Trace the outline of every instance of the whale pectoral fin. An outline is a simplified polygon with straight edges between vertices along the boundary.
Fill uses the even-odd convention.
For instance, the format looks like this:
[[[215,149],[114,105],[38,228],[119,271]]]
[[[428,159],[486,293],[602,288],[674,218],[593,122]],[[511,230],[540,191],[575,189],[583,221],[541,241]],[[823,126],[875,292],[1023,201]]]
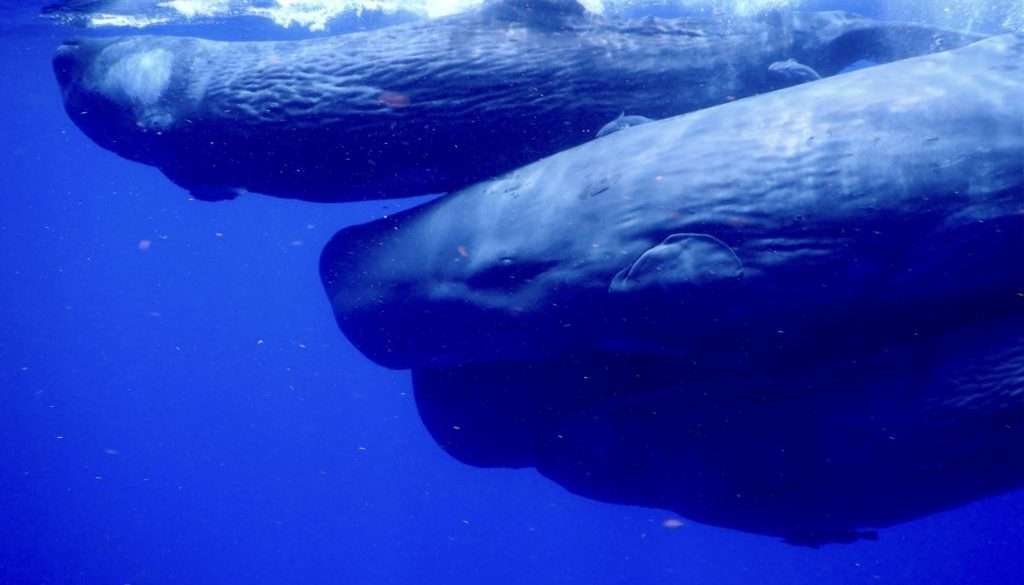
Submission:
[[[783,541],[788,544],[807,547],[815,549],[827,544],[849,544],[859,541],[877,541],[879,537],[877,530],[848,530],[838,529],[833,531],[821,531],[793,532],[783,537]]]
[[[219,186],[194,186],[189,188],[190,195],[196,199],[209,202],[231,200],[236,198],[240,195],[240,191],[235,188]]]
[[[194,178],[183,175],[176,170],[171,168],[161,168],[162,173],[172,182],[176,185],[188,191],[193,198],[204,201],[221,201],[235,199],[243,192],[240,188],[223,185],[208,184],[197,182]]]
[[[655,120],[644,116],[634,115],[627,116],[623,114],[601,127],[594,136],[598,138],[623,130],[633,127],[649,123]]]
[[[670,235],[662,242],[646,251],[628,267],[620,271],[613,279],[608,291],[615,293],[626,293],[711,287],[737,281],[743,274],[743,264],[733,250],[719,239],[706,234],[683,233]]]
[[[821,75],[817,71],[810,67],[793,59],[771,63],[768,69],[769,82],[773,89],[779,89],[821,79]]]

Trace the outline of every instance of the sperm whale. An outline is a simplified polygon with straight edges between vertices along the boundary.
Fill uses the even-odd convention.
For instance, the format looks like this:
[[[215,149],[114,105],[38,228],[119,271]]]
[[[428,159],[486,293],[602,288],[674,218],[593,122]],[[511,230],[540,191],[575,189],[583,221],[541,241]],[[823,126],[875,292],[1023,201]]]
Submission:
[[[489,178],[586,141],[621,114],[660,119],[776,88],[779,77],[771,65],[790,59],[827,76],[860,59],[886,61],[965,44],[975,36],[908,24],[880,22],[840,12],[777,13],[754,19],[713,18],[622,20],[587,14],[575,0],[499,1],[465,14],[360,33],[293,42],[217,42],[191,38],[148,36],[71,41],[59,48],[53,62],[68,115],[95,143],[128,159],[151,165],[201,200],[229,199],[245,191],[313,201],[344,201],[400,197],[450,191]]]

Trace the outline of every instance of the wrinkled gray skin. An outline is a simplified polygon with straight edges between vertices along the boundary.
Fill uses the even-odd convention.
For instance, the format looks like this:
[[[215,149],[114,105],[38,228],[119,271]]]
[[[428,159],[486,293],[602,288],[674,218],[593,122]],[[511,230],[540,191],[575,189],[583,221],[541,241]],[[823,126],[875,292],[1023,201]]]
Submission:
[[[1024,193],[1024,42],[1012,35],[983,41],[962,49],[866,69],[614,133],[402,214],[339,232],[321,255],[321,275],[341,328],[364,354],[384,366],[402,368],[550,357],[585,347],[640,353],[664,353],[734,366],[740,361],[775,360],[815,344],[817,336],[842,330],[832,349],[838,352],[889,334],[941,332],[978,313],[1020,306],[1018,291],[1024,290]]]
[[[216,42],[190,38],[142,36],[71,41],[58,50],[53,63],[69,116],[96,143],[126,158],[158,167],[173,181],[203,200],[226,199],[245,191],[316,201],[341,201],[399,197],[449,191],[483,180],[584,142],[622,112],[660,119],[767,90],[769,64],[794,57],[827,76],[860,59],[890,60],[964,44],[975,37],[911,24],[883,23],[839,12],[774,14],[755,20],[696,19],[625,21],[590,16],[572,1],[492,2],[477,12],[379,30],[297,42]]]

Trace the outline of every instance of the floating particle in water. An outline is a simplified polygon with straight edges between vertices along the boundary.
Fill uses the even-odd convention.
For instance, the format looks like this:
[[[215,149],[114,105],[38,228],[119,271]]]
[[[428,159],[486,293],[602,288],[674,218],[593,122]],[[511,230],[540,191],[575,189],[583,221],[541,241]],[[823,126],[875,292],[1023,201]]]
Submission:
[[[148,239],[141,239],[137,245],[137,249],[142,252],[146,252],[150,249],[152,245],[152,241]]]
[[[684,525],[683,521],[677,518],[671,517],[666,519],[662,522],[662,526],[666,528],[673,529],[681,527]]]

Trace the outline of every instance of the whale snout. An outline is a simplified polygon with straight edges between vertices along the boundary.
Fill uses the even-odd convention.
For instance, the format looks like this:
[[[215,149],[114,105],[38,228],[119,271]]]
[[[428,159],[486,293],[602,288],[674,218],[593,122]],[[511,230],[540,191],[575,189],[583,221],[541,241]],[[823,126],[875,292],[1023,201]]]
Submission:
[[[73,123],[99,145],[128,158],[149,164],[155,164],[153,145],[156,133],[173,119],[171,113],[159,102],[170,82],[172,54],[166,49],[136,50],[138,41],[128,38],[79,38],[66,41],[56,48],[52,61],[53,71],[59,86],[65,110]]]
[[[102,50],[114,42],[114,39],[89,38],[69,39],[58,46],[53,59],[53,69],[58,82],[62,90],[66,90],[80,80],[83,74],[95,60]]]
[[[80,44],[76,41],[67,41],[58,47],[53,59],[53,67],[58,83],[62,89],[67,88],[77,77],[80,70],[80,62],[78,58],[78,51]]]

